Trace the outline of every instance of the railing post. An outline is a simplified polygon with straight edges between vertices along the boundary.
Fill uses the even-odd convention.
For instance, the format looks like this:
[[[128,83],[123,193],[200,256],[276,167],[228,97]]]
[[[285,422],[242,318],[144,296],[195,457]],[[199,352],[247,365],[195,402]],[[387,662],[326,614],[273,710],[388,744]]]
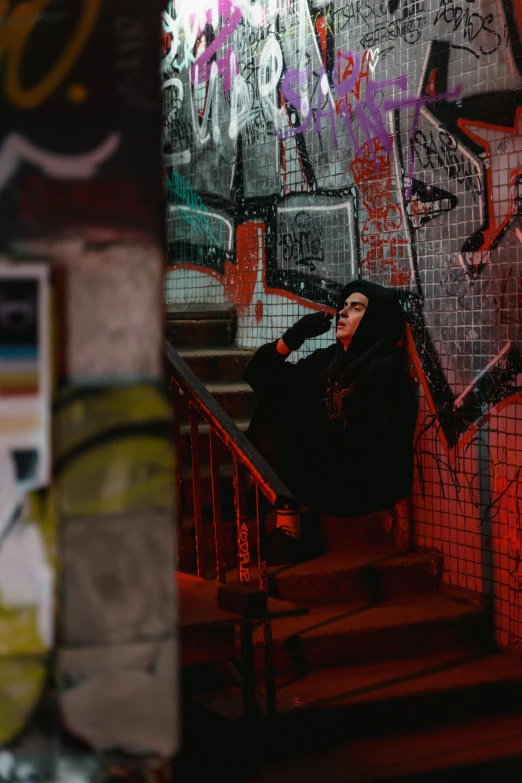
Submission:
[[[276,714],[276,696],[272,630],[272,623],[269,619],[264,621],[263,626],[264,653],[265,673],[266,703],[267,716],[270,717]],[[259,491],[256,485],[256,519],[258,554],[260,589],[268,595],[269,589],[267,557],[266,518],[261,508]]]
[[[266,519],[264,514],[261,510],[260,495],[257,485],[255,486],[256,512],[256,523],[257,539],[258,561],[259,571],[260,589],[264,592],[268,594],[269,590],[268,576],[267,553]]]
[[[256,690],[254,660],[253,635],[253,627],[251,622],[242,624],[240,629],[241,645],[242,683],[243,707],[243,712],[244,718],[248,721],[252,721],[256,715]]]
[[[202,513],[201,490],[200,449],[198,418],[198,413],[193,403],[189,401],[190,440],[191,444],[192,469],[193,502],[197,568],[198,577],[206,578],[206,544],[204,536]]]
[[[214,531],[217,578],[219,582],[226,583],[226,577],[225,558],[223,548],[222,525],[221,492],[219,470],[219,463],[217,457],[217,446],[218,442],[214,431],[210,425],[209,442],[210,464],[211,477]]]

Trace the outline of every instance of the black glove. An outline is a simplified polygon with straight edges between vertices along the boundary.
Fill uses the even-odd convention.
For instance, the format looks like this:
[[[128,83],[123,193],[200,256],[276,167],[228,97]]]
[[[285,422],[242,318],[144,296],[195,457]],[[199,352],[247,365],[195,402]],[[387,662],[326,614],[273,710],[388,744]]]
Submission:
[[[293,351],[299,349],[307,339],[316,337],[329,331],[332,325],[332,321],[333,315],[321,311],[307,314],[298,321],[288,330],[283,334],[282,339],[289,350]]]

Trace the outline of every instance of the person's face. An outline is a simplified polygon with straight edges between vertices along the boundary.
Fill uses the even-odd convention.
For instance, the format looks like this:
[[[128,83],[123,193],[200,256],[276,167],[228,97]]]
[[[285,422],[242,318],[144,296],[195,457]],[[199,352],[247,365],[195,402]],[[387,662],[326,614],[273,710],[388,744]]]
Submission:
[[[345,300],[344,306],[340,313],[339,321],[337,326],[336,337],[339,340],[346,350],[366,311],[369,301],[365,295],[356,291]]]

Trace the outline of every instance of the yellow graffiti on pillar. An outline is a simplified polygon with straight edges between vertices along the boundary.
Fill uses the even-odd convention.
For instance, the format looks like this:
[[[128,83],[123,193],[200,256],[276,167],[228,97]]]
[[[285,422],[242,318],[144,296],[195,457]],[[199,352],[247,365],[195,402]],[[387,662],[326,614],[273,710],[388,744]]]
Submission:
[[[41,13],[54,0],[31,0],[18,4],[9,15],[9,0],[0,0],[0,20],[4,20],[0,32],[0,60],[4,59],[5,73],[4,82],[6,98],[17,107],[23,109],[33,109],[45,101],[60,85],[73,67],[83,50],[90,36],[97,19],[102,0],[84,0],[80,19],[69,42],[45,76],[36,84],[31,87],[25,87],[21,82],[20,76],[24,57],[27,53],[27,46],[30,36],[41,18]]]
[[[42,607],[38,608],[37,601],[29,603],[27,593],[42,564],[33,560],[19,561],[24,552],[35,555],[31,548],[18,547],[19,579],[18,589],[23,591],[21,606],[12,600],[13,596],[4,596],[0,588],[0,749],[23,729],[40,698],[48,677],[51,661],[49,654],[53,644],[53,639],[42,637]],[[32,528],[42,543],[46,562],[56,578],[57,572],[57,518],[51,492],[32,492],[27,498],[27,520],[18,525],[18,535],[21,528]],[[52,623],[54,615],[54,586],[52,586],[52,594],[47,611],[46,624]],[[9,545],[9,536],[4,545]],[[11,534],[17,536],[15,528]]]
[[[174,455],[171,437],[171,415],[169,403],[162,389],[154,384],[139,384],[131,387],[97,389],[79,396],[64,389],[57,397],[57,405],[53,419],[53,436],[56,474],[54,485],[59,511],[67,516],[100,515],[144,511],[149,508],[171,510],[173,502],[172,477],[174,473]]]
[[[48,676],[48,663],[44,657],[37,658],[25,657],[8,657],[0,659],[0,748],[7,743],[23,729],[40,698]]]
[[[5,596],[6,583],[0,577],[0,666],[4,656],[24,655],[28,656],[46,653],[53,646],[52,630],[48,633],[42,633],[42,628],[48,627],[52,620],[50,616],[54,611],[54,583],[57,571],[57,517],[51,491],[30,493],[26,499],[25,519],[16,524],[3,545],[4,551],[11,551],[17,568],[17,587],[6,585],[10,588]],[[35,595],[45,586],[41,577],[53,574],[50,585],[52,593],[42,602],[43,595]],[[38,556],[40,547],[44,561],[39,561]],[[9,548],[11,540],[17,542]],[[35,547],[35,538],[40,546]],[[33,587],[38,583],[38,591]]]

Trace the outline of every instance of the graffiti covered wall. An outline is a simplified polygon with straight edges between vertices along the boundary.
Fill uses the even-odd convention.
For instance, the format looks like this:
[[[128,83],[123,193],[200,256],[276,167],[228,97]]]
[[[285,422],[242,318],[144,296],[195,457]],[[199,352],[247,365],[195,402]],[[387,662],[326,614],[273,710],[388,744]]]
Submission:
[[[162,51],[163,139],[169,258],[165,283],[166,301],[235,301],[239,315],[239,343],[252,346],[277,337],[306,309],[332,305],[342,284],[359,275],[398,289],[411,327],[411,348],[422,395],[416,448],[417,476],[413,505],[416,544],[444,550],[447,582],[494,596],[498,640],[507,647],[521,642],[522,526],[520,517],[522,424],[517,423],[522,371],[518,339],[522,308],[522,125],[522,11],[513,0],[286,0],[196,0],[191,4],[173,0],[164,10]]]

